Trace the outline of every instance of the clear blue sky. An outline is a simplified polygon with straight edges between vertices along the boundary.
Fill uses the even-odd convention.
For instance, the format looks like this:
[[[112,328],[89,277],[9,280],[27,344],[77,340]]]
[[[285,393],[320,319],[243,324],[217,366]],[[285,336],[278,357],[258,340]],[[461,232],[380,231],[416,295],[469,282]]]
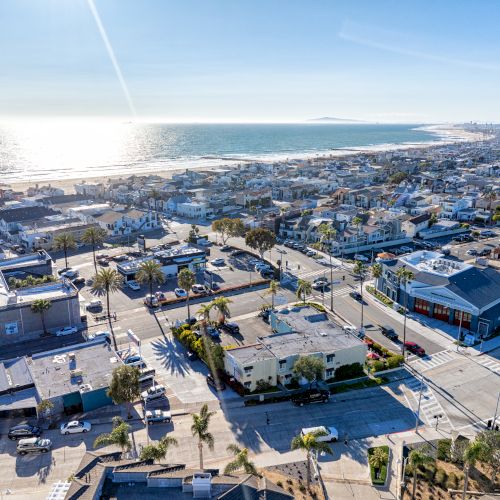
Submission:
[[[134,108],[139,119],[151,117],[173,121],[291,121],[323,116],[332,116],[380,121],[413,122],[483,120],[500,122],[500,1],[496,0],[355,0],[93,0],[125,81],[125,88],[120,82],[88,0],[4,0],[0,2],[0,116],[44,116],[91,115],[127,117]]]

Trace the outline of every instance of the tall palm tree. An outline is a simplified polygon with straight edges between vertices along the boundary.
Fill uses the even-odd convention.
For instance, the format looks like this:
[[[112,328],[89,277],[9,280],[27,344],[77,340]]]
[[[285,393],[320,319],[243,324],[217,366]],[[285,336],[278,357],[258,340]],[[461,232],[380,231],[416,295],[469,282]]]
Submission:
[[[269,287],[265,294],[271,295],[271,301],[272,309],[274,309],[275,303],[275,297],[277,294],[280,287],[279,282],[273,280],[269,283]]]
[[[476,440],[469,443],[465,449],[463,454],[464,468],[464,487],[462,495],[462,500],[466,499],[468,485],[470,472],[473,467],[482,454],[486,451],[487,447],[485,443],[481,441]]]
[[[381,447],[377,447],[369,457],[369,462],[372,467],[379,470],[385,465],[387,464],[388,460],[388,452]]]
[[[360,228],[362,224],[362,220],[360,217],[356,216],[352,219],[352,223],[357,229],[357,237],[356,241],[357,245],[356,253],[360,252],[359,251],[359,238]]]
[[[103,446],[115,445],[120,447],[123,453],[130,450],[132,446],[132,443],[129,436],[130,426],[126,423],[122,421],[122,422],[115,426],[110,433],[101,434],[97,436],[93,444],[94,448],[98,447]]]
[[[67,254],[69,250],[76,248],[76,243],[75,239],[73,235],[69,233],[61,233],[54,238],[54,248],[57,250],[62,250],[64,254],[65,262],[65,268],[69,267],[68,264]]]
[[[397,270],[396,275],[398,277],[399,285],[403,287],[404,291],[404,313],[403,334],[402,355],[404,359],[405,353],[406,331],[407,312],[408,298],[408,294],[406,288],[407,283],[414,278],[414,273],[402,266]]]
[[[378,291],[378,281],[382,276],[382,268],[381,264],[377,263],[376,263],[371,266],[372,275],[375,279],[375,287]]]
[[[31,310],[35,313],[41,314],[40,315],[43,329],[43,333],[47,332],[46,328],[45,319],[45,312],[49,310],[50,309],[52,305],[50,301],[45,299],[38,299],[33,302],[31,306]]]
[[[332,288],[333,278],[332,253],[331,247],[331,243],[335,236],[337,232],[334,228],[326,224],[321,224],[318,229],[321,235],[321,243],[323,247],[323,251],[328,250],[330,269],[330,308],[333,312],[333,292]],[[330,244],[328,249],[328,244]]]
[[[306,297],[312,293],[312,285],[309,281],[301,279],[299,279],[298,282],[297,290],[296,291],[296,295],[298,299],[302,299],[304,304],[306,303]]]
[[[153,462],[159,461],[165,458],[169,448],[172,446],[178,446],[178,442],[176,438],[165,435],[160,440],[157,445],[148,445],[143,448],[140,455],[140,460],[153,460]]]
[[[160,263],[153,259],[141,263],[138,270],[136,274],[136,279],[139,283],[143,284],[147,284],[149,287],[149,291],[151,298],[153,295],[153,285],[158,285],[164,283],[165,279],[165,275],[162,270],[162,267]]]
[[[94,226],[89,228],[83,233],[81,241],[92,246],[93,257],[93,261],[96,274],[97,270],[96,256],[95,252],[97,247],[103,243],[106,238],[107,233],[102,227]]]
[[[111,319],[110,310],[110,294],[119,290],[123,285],[124,279],[115,269],[107,269],[103,269],[97,272],[93,279],[92,290],[98,294],[106,295],[107,312],[108,318]],[[116,340],[113,333],[114,346],[117,348]]]
[[[238,470],[243,469],[246,474],[257,475],[257,470],[254,463],[248,459],[248,448],[239,448],[236,444],[231,444],[227,447],[227,451],[231,452],[235,457],[232,461],[227,464],[224,470],[224,474],[230,474]]]
[[[366,275],[367,268],[365,264],[360,261],[356,261],[353,268],[353,273],[359,276],[361,285],[360,289],[361,289],[360,293],[361,297],[361,322],[360,329],[363,330],[364,328],[364,307],[363,290],[363,286]]]
[[[186,303],[188,312],[188,320],[191,318],[189,300],[190,296],[191,288],[196,282],[196,278],[194,273],[187,268],[183,268],[178,274],[177,278],[178,286],[186,291],[187,295],[186,299]]]
[[[310,489],[311,475],[311,460],[314,453],[323,452],[321,453],[333,454],[329,446],[326,442],[319,441],[318,438],[326,435],[325,431],[316,431],[304,435],[300,434],[293,438],[291,444],[291,450],[295,450],[299,449],[306,452],[307,468],[307,488]]]
[[[413,475],[412,498],[413,499],[415,498],[418,470],[419,467],[425,464],[433,461],[433,458],[427,454],[425,448],[421,449],[414,449],[410,452],[409,456],[408,461],[411,467]]]
[[[193,422],[191,429],[193,436],[198,438],[199,460],[200,468],[203,472],[203,444],[205,443],[211,451],[214,449],[214,437],[208,430],[211,417],[216,414],[213,412],[208,412],[208,404],[204,404],[201,409],[199,414],[192,414]]]
[[[217,310],[219,314],[219,324],[224,324],[226,319],[231,316],[230,311],[228,305],[233,302],[229,298],[221,296],[212,301],[213,308]]]

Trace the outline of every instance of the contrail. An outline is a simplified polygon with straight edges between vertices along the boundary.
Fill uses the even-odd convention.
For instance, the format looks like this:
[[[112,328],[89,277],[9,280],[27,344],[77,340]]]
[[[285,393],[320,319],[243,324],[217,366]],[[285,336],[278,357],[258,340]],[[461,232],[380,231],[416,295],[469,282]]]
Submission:
[[[91,12],[93,16],[100,34],[105,46],[115,71],[131,113],[135,117],[136,115],[136,111],[134,106],[126,83],[117,60],[113,49],[99,15],[93,0],[87,0]]]

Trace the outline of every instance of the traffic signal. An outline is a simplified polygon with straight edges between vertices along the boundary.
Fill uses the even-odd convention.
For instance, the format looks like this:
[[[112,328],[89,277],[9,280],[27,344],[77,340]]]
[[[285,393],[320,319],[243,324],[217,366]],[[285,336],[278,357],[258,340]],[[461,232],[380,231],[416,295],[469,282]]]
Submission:
[[[343,279],[345,281],[346,278],[344,274],[342,277],[342,281]]]

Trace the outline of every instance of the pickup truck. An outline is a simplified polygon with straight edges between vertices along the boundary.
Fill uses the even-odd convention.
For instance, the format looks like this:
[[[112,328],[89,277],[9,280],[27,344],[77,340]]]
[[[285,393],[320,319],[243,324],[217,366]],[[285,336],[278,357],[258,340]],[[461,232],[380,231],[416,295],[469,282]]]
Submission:
[[[329,391],[325,390],[311,389],[304,392],[297,394],[292,397],[292,403],[298,406],[304,406],[304,404],[319,403],[324,403],[328,402],[330,395]]]
[[[147,424],[152,425],[158,423],[171,423],[171,414],[169,411],[158,409],[153,410],[146,410],[144,419]]]

